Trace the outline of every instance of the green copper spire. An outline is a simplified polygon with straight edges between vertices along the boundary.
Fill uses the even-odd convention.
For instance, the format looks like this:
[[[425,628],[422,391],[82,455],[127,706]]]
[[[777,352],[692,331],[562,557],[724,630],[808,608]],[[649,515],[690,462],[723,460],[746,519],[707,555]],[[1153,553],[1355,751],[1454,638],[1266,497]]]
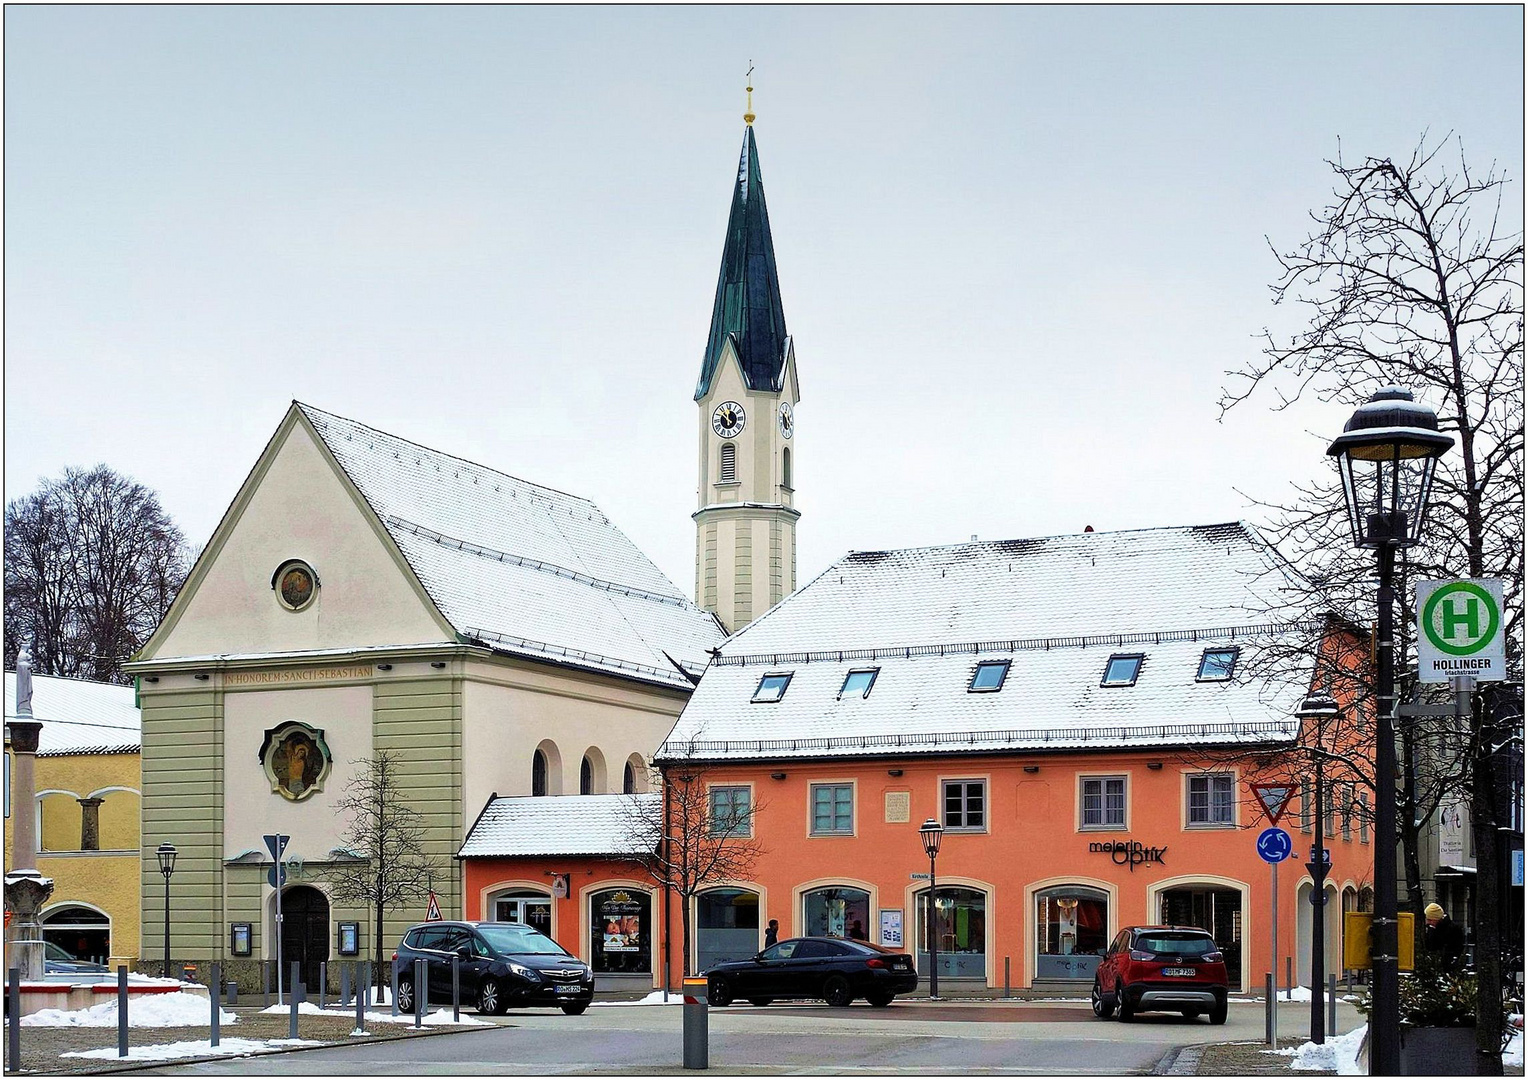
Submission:
[[[702,399],[709,390],[727,340],[731,340],[739,359],[749,389],[779,389],[783,377],[788,340],[782,307],[771,234],[752,126],[746,128],[726,236],[709,335],[695,398]]]

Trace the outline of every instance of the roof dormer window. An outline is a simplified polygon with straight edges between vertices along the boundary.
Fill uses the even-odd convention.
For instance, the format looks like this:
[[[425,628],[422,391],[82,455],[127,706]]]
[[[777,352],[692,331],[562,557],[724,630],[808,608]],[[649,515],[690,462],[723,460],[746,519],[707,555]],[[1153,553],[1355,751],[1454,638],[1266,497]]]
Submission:
[[[1208,648],[1203,653],[1197,676],[1197,681],[1229,681],[1232,677],[1239,652],[1238,648]]]
[[[978,663],[968,687],[968,692],[996,692],[1001,690],[1010,666],[1011,661],[1003,660],[1001,661],[983,661]]]
[[[755,703],[770,703],[779,701],[783,696],[793,673],[788,671],[783,673],[767,673],[761,679],[751,700]]]
[[[1115,654],[1109,658],[1103,678],[1100,685],[1104,687],[1125,686],[1132,686],[1136,683],[1144,658],[1144,654]]]
[[[868,697],[878,674],[879,668],[852,670],[847,674],[838,696],[840,699],[856,697],[861,698]]]

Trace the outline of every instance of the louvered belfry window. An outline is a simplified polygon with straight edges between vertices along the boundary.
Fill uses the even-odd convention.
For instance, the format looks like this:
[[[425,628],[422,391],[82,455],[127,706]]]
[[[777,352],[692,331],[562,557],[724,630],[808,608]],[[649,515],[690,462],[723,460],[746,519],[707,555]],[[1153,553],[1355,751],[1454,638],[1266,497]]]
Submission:
[[[736,446],[732,443],[724,443],[721,448],[720,457],[720,483],[736,483]]]

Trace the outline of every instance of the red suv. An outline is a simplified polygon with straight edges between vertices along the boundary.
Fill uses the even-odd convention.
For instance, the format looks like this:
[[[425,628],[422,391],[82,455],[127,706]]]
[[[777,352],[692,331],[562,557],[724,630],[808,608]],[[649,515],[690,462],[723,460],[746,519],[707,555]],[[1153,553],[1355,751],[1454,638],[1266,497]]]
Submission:
[[[1222,953],[1209,933],[1199,928],[1172,926],[1129,927],[1119,932],[1099,963],[1092,992],[1093,1012],[1102,1019],[1113,1015],[1117,1007],[1121,1021],[1128,1021],[1141,1011],[1178,1011],[1187,1019],[1208,1013],[1211,1024],[1224,1024],[1227,1017],[1227,973]]]

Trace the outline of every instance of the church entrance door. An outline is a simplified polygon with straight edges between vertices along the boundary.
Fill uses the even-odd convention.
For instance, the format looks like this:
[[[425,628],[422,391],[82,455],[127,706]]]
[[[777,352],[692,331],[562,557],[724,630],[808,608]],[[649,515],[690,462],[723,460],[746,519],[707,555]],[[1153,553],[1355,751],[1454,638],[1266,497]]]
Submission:
[[[322,892],[310,886],[296,885],[286,889],[282,896],[282,932],[283,982],[290,977],[291,963],[301,964],[301,977],[311,997],[316,999],[320,974],[319,963],[329,959],[329,903]]]

